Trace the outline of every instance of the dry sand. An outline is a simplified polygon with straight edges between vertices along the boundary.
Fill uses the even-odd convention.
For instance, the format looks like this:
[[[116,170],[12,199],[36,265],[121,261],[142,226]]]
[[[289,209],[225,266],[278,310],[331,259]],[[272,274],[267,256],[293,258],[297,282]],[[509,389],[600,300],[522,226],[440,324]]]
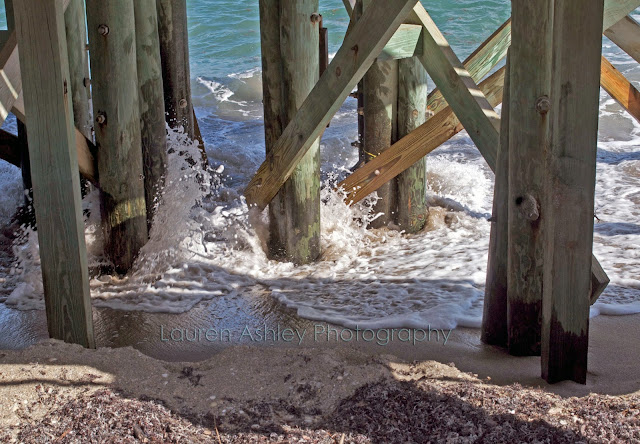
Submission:
[[[292,347],[263,347],[232,346],[206,361],[191,363],[158,361],[130,348],[88,350],[51,340],[21,351],[0,352],[0,441],[43,442],[277,442],[640,442],[640,369],[639,363],[640,316],[611,317],[601,316],[592,320],[589,362],[589,383],[585,386],[569,382],[548,386],[539,377],[539,358],[514,358],[495,348],[481,345],[477,330],[455,330],[447,344],[426,344],[420,347],[399,343],[380,348],[369,344],[309,344]]]

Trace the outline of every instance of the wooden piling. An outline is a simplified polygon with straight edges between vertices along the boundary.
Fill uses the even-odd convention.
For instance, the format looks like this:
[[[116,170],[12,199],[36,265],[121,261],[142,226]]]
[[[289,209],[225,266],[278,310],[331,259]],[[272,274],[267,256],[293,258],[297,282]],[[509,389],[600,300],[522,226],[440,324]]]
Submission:
[[[367,161],[371,160],[390,147],[397,138],[397,105],[398,83],[398,63],[395,59],[386,61],[375,61],[364,77],[364,149]],[[387,227],[389,223],[395,222],[397,187],[396,182],[392,181],[380,187],[377,192],[379,199],[373,209],[373,213],[383,213],[369,225],[373,228]]]
[[[128,272],[140,248],[147,242],[146,210],[140,126],[140,115],[136,58],[136,45],[134,11],[133,1],[125,0],[87,0],[88,31],[93,89],[93,105],[95,120],[95,135],[98,148],[98,166],[101,189],[101,203],[103,227],[105,235],[105,251],[119,273]]]
[[[293,117],[319,78],[319,29],[318,0],[272,0],[260,3],[262,39],[266,146],[268,153],[281,134],[283,129]],[[270,225],[269,252],[271,257],[289,260],[297,264],[307,263],[315,260],[320,254],[320,173],[319,142],[317,139],[278,194],[269,205]]]
[[[421,62],[415,57],[398,60],[397,138],[399,139],[406,136],[425,122],[425,117],[428,91],[427,74]],[[412,166],[399,175],[396,180],[397,192],[397,208],[396,223],[400,228],[408,233],[415,233],[421,230],[426,222],[427,207],[426,202],[426,158],[422,158]]]
[[[33,186],[30,167],[30,159],[28,145],[28,138],[26,125],[22,122],[18,120],[17,125],[18,140],[20,152],[20,164],[24,195],[24,202],[27,207],[32,206],[33,194]]]
[[[167,145],[165,115],[165,107],[157,13],[156,0],[138,0],[134,1],[137,70],[139,89],[139,99],[141,123],[141,134],[146,207],[148,228],[151,228],[151,221],[159,192],[163,186],[167,162]]]
[[[88,140],[93,140],[92,129],[93,125],[90,107],[90,84],[89,65],[87,49],[86,16],[83,0],[71,0],[65,12],[65,24],[69,62],[70,76],[70,85],[72,96],[74,119],[76,127]]]
[[[95,347],[89,285],[89,281],[77,160],[71,99],[69,87],[70,83],[63,5],[63,1],[22,0],[14,4],[23,79],[25,108],[30,117],[28,138],[32,148],[30,158],[44,292],[49,335],[53,338],[80,344],[86,347]]]
[[[567,379],[582,383],[586,383],[591,278],[590,274],[593,238],[596,159],[599,107],[599,87],[602,41],[603,0],[564,0],[555,2],[553,14],[553,37],[554,51],[551,78],[551,142],[548,157],[548,174],[543,205],[545,220],[544,292],[542,324],[542,375],[549,383]]]
[[[157,13],[161,56],[162,54],[162,69],[164,92],[165,108],[167,115],[167,122],[171,128],[183,128],[185,132],[191,139],[195,139],[194,111],[191,96],[188,37],[187,11],[186,0],[157,0]]]
[[[546,177],[545,157],[548,144],[550,83],[551,79],[553,0],[532,0],[524,2],[514,2],[512,12],[511,80],[511,91],[509,107],[509,147],[508,242],[508,295],[507,316],[509,353],[515,355],[538,355],[540,351],[540,334],[543,282],[543,256],[544,252],[543,227],[544,220],[540,212],[540,206],[544,196],[543,188]]]
[[[481,336],[482,341],[488,344],[506,347],[508,342],[507,315],[508,230],[509,160],[510,96],[510,56],[507,55],[505,74],[504,78],[503,101],[501,116],[500,144],[496,160],[493,204],[487,272],[485,290]]]

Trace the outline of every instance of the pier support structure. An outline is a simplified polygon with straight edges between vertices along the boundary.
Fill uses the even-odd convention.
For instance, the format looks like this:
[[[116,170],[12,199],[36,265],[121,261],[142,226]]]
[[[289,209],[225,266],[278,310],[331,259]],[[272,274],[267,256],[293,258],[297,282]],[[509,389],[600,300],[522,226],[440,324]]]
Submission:
[[[318,14],[318,0],[265,0],[260,2],[263,72],[266,148],[268,154],[281,135],[283,130],[296,113],[319,78],[319,59],[318,55],[320,18]],[[269,250],[271,257],[284,259],[300,264],[311,262],[320,256],[320,172],[319,139],[316,139],[305,156],[269,206],[270,227]]]
[[[31,147],[30,160],[47,317],[50,337],[95,348],[89,286],[89,281],[75,139],[68,59],[63,0],[42,1],[36,0],[21,0],[14,5],[24,89],[24,106],[30,117],[28,139]]]
[[[167,163],[167,140],[166,135],[164,91],[156,4],[156,0],[137,0],[134,2],[137,70],[139,89],[139,99],[141,123],[141,134],[147,225],[151,229],[151,223],[159,192],[163,186]]]
[[[98,148],[98,164],[101,192],[102,223],[105,236],[105,252],[119,273],[125,273],[130,269],[140,249],[147,241],[147,221],[142,153],[138,78],[137,70],[134,3],[127,0],[88,0],[86,4],[93,90],[93,105],[95,120],[95,135]]]

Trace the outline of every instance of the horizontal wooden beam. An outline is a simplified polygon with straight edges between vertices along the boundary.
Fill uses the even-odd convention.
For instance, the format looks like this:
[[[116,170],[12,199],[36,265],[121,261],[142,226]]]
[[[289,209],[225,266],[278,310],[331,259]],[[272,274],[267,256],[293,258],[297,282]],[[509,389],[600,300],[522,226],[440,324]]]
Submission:
[[[636,61],[640,64],[640,26],[634,19],[629,16],[627,16],[606,30],[604,34],[618,46]]]
[[[365,10],[363,16],[353,27],[352,31],[346,36],[343,44],[331,63],[289,124],[245,190],[245,196],[248,204],[264,209],[291,175],[300,161],[323,131],[333,116],[391,38],[409,12],[416,4],[418,0],[387,0],[384,4],[377,2]]]
[[[408,58],[422,53],[421,41],[422,31],[422,27],[418,25],[402,24],[394,34],[377,58],[377,61],[394,60]]]
[[[463,63],[465,67],[475,82],[481,81],[506,55],[511,42],[511,20],[509,19],[478,47]],[[448,105],[439,89],[436,88],[429,94],[427,108],[433,114],[437,113]]]
[[[387,182],[392,179],[455,135],[464,129],[451,107],[447,106],[425,123],[397,142],[388,149],[358,169],[339,184],[338,187],[342,188],[347,192],[346,200],[351,204],[358,202]],[[489,101],[491,105],[496,106],[502,101],[504,78],[504,67],[478,85],[480,89]],[[493,164],[489,165],[493,168]]]
[[[640,123],[640,92],[603,56],[601,62],[602,62],[601,71],[601,85],[605,91]]]
[[[1,159],[20,168],[21,162],[20,144],[17,136],[0,129],[0,159]]]

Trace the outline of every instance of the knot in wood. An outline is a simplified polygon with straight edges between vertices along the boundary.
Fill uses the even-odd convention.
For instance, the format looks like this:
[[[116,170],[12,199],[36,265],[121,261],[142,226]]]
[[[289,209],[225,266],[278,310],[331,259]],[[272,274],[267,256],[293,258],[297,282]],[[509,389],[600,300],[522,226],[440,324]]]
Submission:
[[[110,31],[108,26],[106,24],[102,24],[98,26],[98,31],[100,35],[104,36],[108,35]]]
[[[519,208],[520,214],[526,219],[530,221],[535,221],[539,219],[540,215],[539,209],[539,205],[537,201],[534,197],[529,194],[523,196],[516,199],[516,204]]]
[[[543,115],[547,114],[550,110],[551,106],[551,103],[548,96],[540,96],[536,101],[535,107],[536,107],[537,112]]]

